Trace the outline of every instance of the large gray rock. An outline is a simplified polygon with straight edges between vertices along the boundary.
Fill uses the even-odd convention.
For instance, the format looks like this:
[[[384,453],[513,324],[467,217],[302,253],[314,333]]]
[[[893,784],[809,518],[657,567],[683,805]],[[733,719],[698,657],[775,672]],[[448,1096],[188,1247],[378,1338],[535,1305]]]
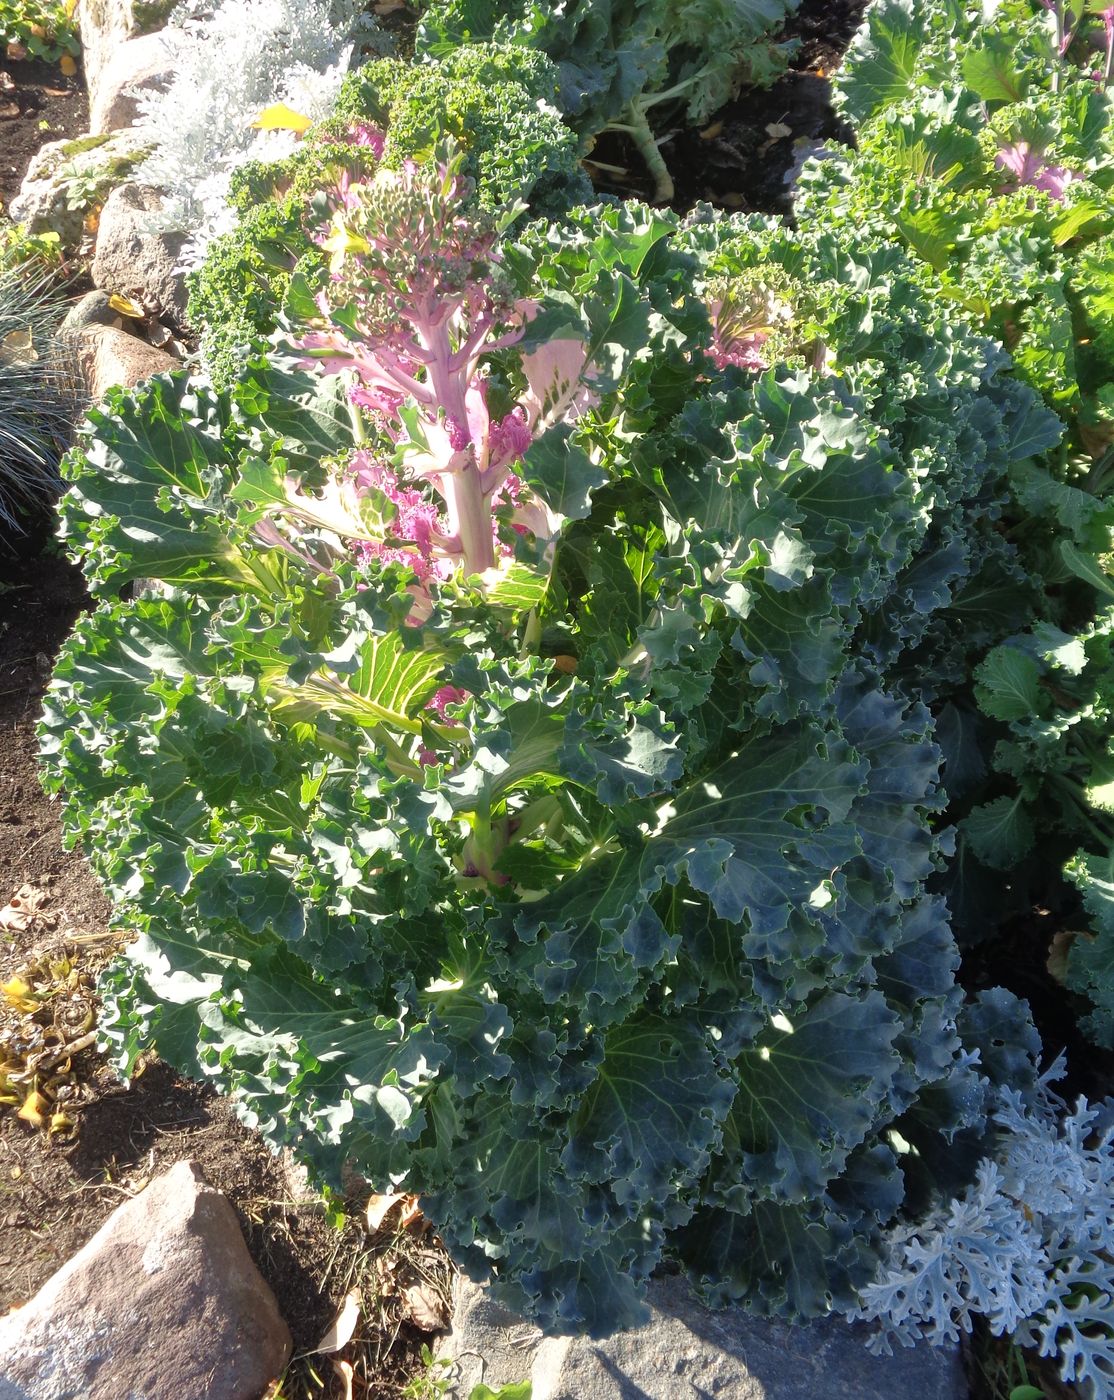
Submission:
[[[174,74],[174,60],[170,48],[160,34],[154,33],[129,39],[117,45],[101,72],[95,93],[90,90],[90,132],[105,133],[129,127],[139,115],[139,96],[142,92],[165,89]]]
[[[962,1400],[968,1392],[957,1352],[918,1348],[885,1359],[872,1356],[864,1347],[864,1331],[837,1318],[793,1326],[754,1317],[736,1308],[713,1312],[701,1306],[682,1277],[667,1277],[650,1283],[651,1320],[647,1327],[599,1342],[583,1338],[543,1338],[538,1330],[494,1304],[484,1288],[458,1280],[452,1334],[441,1346],[443,1356],[457,1359],[454,1395],[463,1400],[480,1380],[493,1388],[530,1379],[533,1400],[739,1400],[947,1400]]]
[[[95,111],[102,102],[102,85],[120,47],[135,36],[152,32],[161,26],[175,4],[175,0],[77,0],[75,15],[82,40],[83,64],[91,111]]]
[[[108,199],[110,192],[127,178],[144,153],[139,138],[130,130],[111,134],[87,134],[45,144],[32,159],[18,196],[12,201],[9,212],[13,220],[26,223],[33,232],[56,231],[67,250],[75,249],[81,242],[89,215]]]
[[[273,1296],[248,1255],[235,1214],[224,1195],[204,1184],[196,1163],[180,1162],[112,1214],[92,1240],[44,1285],[32,1301],[0,1321],[0,1400],[256,1400],[284,1367],[291,1350],[290,1336]]]
[[[83,379],[90,399],[95,402],[101,400],[111,387],[119,386],[129,388],[150,377],[179,367],[180,363],[174,356],[121,329],[103,325],[92,324],[80,329],[73,338],[77,351]]]
[[[161,203],[159,193],[147,187],[130,182],[113,190],[100,214],[95,252],[91,273],[95,286],[111,293],[121,293],[179,327],[185,324],[187,296],[184,273],[179,269],[179,258],[185,235],[154,230],[151,225]]]

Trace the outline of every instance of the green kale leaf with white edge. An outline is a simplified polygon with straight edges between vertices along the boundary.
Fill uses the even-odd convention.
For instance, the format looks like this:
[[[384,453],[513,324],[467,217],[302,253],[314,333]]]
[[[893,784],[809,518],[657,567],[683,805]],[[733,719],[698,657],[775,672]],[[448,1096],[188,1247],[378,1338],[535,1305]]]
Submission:
[[[654,133],[657,115],[681,112],[689,125],[702,125],[746,83],[769,84],[784,70],[788,46],[772,39],[798,0],[573,0],[557,6],[536,4],[531,0],[428,0],[419,30],[418,53],[442,58],[463,43],[495,38],[548,54],[560,71],[559,105],[576,128],[590,141],[606,129],[630,135],[655,181],[655,201],[668,203],[673,193],[672,179]]]
[[[901,256],[850,263],[817,239],[742,219],[688,226],[639,206],[608,206],[502,237],[451,167],[389,171],[332,203],[329,281],[286,358],[254,359],[223,392],[177,373],[108,397],[69,459],[63,529],[98,601],[60,657],[41,725],[47,787],[64,796],[69,840],[84,843],[134,940],[105,977],[103,1031],[125,1073],[146,1046],[221,1088],[274,1145],[290,1145],[323,1180],[353,1162],[374,1182],[407,1182],[463,1267],[550,1331],[602,1334],[642,1319],[645,1280],[664,1254],[678,1257],[707,1294],[791,1318],[851,1305],[876,1271],[884,1228],[902,1206],[972,1179],[993,1081],[1029,1082],[1034,1039],[1022,1006],[1004,992],[964,1007],[945,904],[927,890],[943,856],[930,825],[942,802],[932,718],[903,688],[902,661],[957,604],[975,566],[934,565],[935,588],[910,579],[918,560],[958,550],[961,527],[1005,477],[1032,403],[998,379],[995,352],[957,323],[939,344],[932,309]],[[938,459],[924,415],[955,424]],[[763,295],[779,339],[745,318]],[[898,632],[887,647],[869,629],[880,615]]]

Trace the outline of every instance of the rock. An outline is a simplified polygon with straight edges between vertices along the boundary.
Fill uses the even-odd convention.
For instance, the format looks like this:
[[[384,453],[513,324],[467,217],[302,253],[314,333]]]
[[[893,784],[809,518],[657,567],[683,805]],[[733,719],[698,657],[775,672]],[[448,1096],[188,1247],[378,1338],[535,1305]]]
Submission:
[[[75,15],[81,36],[83,53],[83,64],[91,111],[96,110],[102,101],[102,85],[118,51],[126,42],[137,36],[153,32],[164,24],[177,0],[77,0]]]
[[[81,297],[68,311],[59,329],[59,334],[64,336],[74,334],[87,326],[94,325],[121,327],[122,319],[109,304],[109,293],[95,289]]]
[[[29,1303],[0,1320],[0,1400],[256,1400],[285,1365],[292,1341],[273,1296],[249,1257],[234,1212],[223,1194],[205,1185],[196,1163],[180,1162],[116,1211],[82,1250],[58,1271]]]
[[[84,327],[77,333],[76,342],[82,375],[90,397],[94,402],[102,399],[109,388],[116,386],[129,388],[153,375],[180,367],[180,362],[175,357],[124,331],[110,326],[93,324]]]
[[[753,1317],[737,1307],[717,1312],[703,1308],[681,1276],[654,1280],[648,1288],[653,1317],[647,1327],[598,1342],[585,1338],[543,1338],[537,1329],[499,1307],[482,1287],[458,1280],[452,1334],[441,1346],[443,1356],[459,1358],[453,1394],[463,1400],[480,1380],[493,1388],[530,1379],[533,1400],[698,1400],[715,1395],[716,1400],[840,1400],[961,1400],[968,1392],[957,1352],[918,1348],[887,1358],[875,1358],[864,1347],[865,1330],[836,1318],[794,1325]]]
[[[130,38],[119,44],[111,54],[100,75],[96,90],[90,89],[90,132],[105,133],[129,127],[139,115],[139,93],[148,90],[161,90],[167,86],[174,73],[174,61],[169,46],[158,33]]]
[[[185,238],[181,233],[159,231],[149,228],[150,220],[161,204],[161,197],[152,189],[131,183],[114,189],[100,214],[95,253],[91,271],[95,286],[111,293],[120,293],[159,313],[161,317],[180,327],[185,323],[187,295],[184,272],[179,270],[179,257]]]
[[[33,157],[19,194],[11,204],[9,212],[13,220],[26,223],[32,232],[56,231],[65,250],[74,250],[81,241],[88,215],[105,202],[113,188],[125,180],[142,156],[142,148],[135,134],[129,131],[110,134],[89,134],[48,143]]]

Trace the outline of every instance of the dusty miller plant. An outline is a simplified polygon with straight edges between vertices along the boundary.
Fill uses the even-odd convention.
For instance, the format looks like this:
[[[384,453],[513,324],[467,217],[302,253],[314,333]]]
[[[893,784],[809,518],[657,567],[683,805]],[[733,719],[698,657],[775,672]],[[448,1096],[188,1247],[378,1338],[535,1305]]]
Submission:
[[[889,1353],[893,1340],[909,1347],[922,1338],[940,1346],[971,1330],[975,1314],[983,1314],[996,1335],[1011,1334],[1044,1356],[1059,1355],[1061,1377],[1094,1400],[1110,1394],[1114,1378],[1114,1260],[1109,1249],[1114,1232],[1114,1100],[1092,1107],[1081,1097],[1072,1113],[1048,1086],[1064,1072],[1062,1057],[1045,1075],[1030,1106],[1019,1092],[1005,1088],[995,1121],[1003,1134],[997,1157],[981,1162],[975,1182],[960,1196],[942,1203],[920,1222],[893,1227],[879,1277],[862,1290],[860,1317],[882,1324],[872,1349]]]
[[[351,0],[229,0],[204,15],[188,11],[163,34],[174,55],[175,78],[165,91],[143,94],[139,130],[153,150],[136,174],[139,180],[162,190],[165,201],[157,217],[160,226],[190,229],[192,236],[182,255],[187,266],[198,264],[209,241],[234,227],[235,217],[227,201],[232,170],[250,159],[277,159],[290,153],[297,138],[291,131],[259,131],[253,124],[264,109],[280,101],[306,117],[319,118],[330,113],[352,55],[357,16]]]

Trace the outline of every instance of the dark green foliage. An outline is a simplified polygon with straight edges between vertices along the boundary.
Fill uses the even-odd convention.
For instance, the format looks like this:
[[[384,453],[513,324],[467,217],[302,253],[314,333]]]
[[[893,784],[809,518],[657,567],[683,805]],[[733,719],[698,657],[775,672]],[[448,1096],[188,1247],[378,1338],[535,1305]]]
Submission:
[[[798,0],[572,0],[560,5],[537,4],[532,0],[428,0],[419,32],[417,50],[444,59],[462,44],[494,39],[513,43],[525,53],[547,54],[559,69],[559,106],[577,129],[590,141],[607,127],[630,134],[655,178],[659,202],[671,199],[672,183],[654,134],[662,116],[682,116],[692,125],[705,121],[746,83],[771,83],[784,67],[788,46],[772,42],[775,33]]]
[[[476,198],[482,207],[500,211],[522,200],[535,215],[558,215],[590,195],[590,186],[579,164],[581,144],[574,132],[564,124],[555,103],[558,93],[557,69],[542,53],[496,44],[478,44],[450,51],[440,62],[412,65],[386,59],[367,66],[360,76],[360,106],[384,112],[387,141],[383,160],[395,168],[405,159],[429,160],[440,140],[451,137],[464,156],[464,172],[476,181]]]
[[[552,565],[522,538],[519,602],[455,578],[419,622],[398,566],[361,572],[329,529],[307,528],[291,553],[258,527],[294,473],[312,489],[352,441],[338,383],[256,360],[227,393],[164,377],[96,412],[71,469],[64,528],[100,601],[60,660],[42,728],[49,787],[65,790],[70,836],[84,841],[137,939],[106,980],[103,1025],[126,1069],[145,1044],[230,1093],[273,1143],[292,1145],[326,1178],[353,1160],[377,1183],[406,1179],[465,1268],[496,1275],[503,1299],[555,1330],[607,1331],[640,1319],[643,1282],[664,1253],[674,1253],[709,1294],[783,1316],[822,1315],[873,1276],[882,1229],[904,1202],[963,1186],[981,1148],[992,1082],[1030,1083],[1033,1040],[1021,1006],[1003,992],[964,1010],[945,905],[926,890],[943,854],[932,833],[941,764],[927,708],[902,694],[904,653],[922,643],[976,565],[957,535],[997,493],[1016,454],[1049,430],[1029,391],[1002,378],[995,349],[934,308],[901,254],[856,254],[754,220],[682,228],[647,209],[606,207],[528,228],[503,248],[502,271],[541,304],[522,341],[496,353],[503,393],[521,392],[526,355],[580,342],[591,403],[537,438],[516,470],[556,523]],[[703,295],[753,294],[770,262],[785,307],[782,362],[761,373],[714,367]],[[442,683],[467,693],[446,727],[433,724],[427,702]],[[163,580],[168,598],[121,603],[120,588],[138,576]],[[881,615],[894,635],[887,646],[863,633]]]

